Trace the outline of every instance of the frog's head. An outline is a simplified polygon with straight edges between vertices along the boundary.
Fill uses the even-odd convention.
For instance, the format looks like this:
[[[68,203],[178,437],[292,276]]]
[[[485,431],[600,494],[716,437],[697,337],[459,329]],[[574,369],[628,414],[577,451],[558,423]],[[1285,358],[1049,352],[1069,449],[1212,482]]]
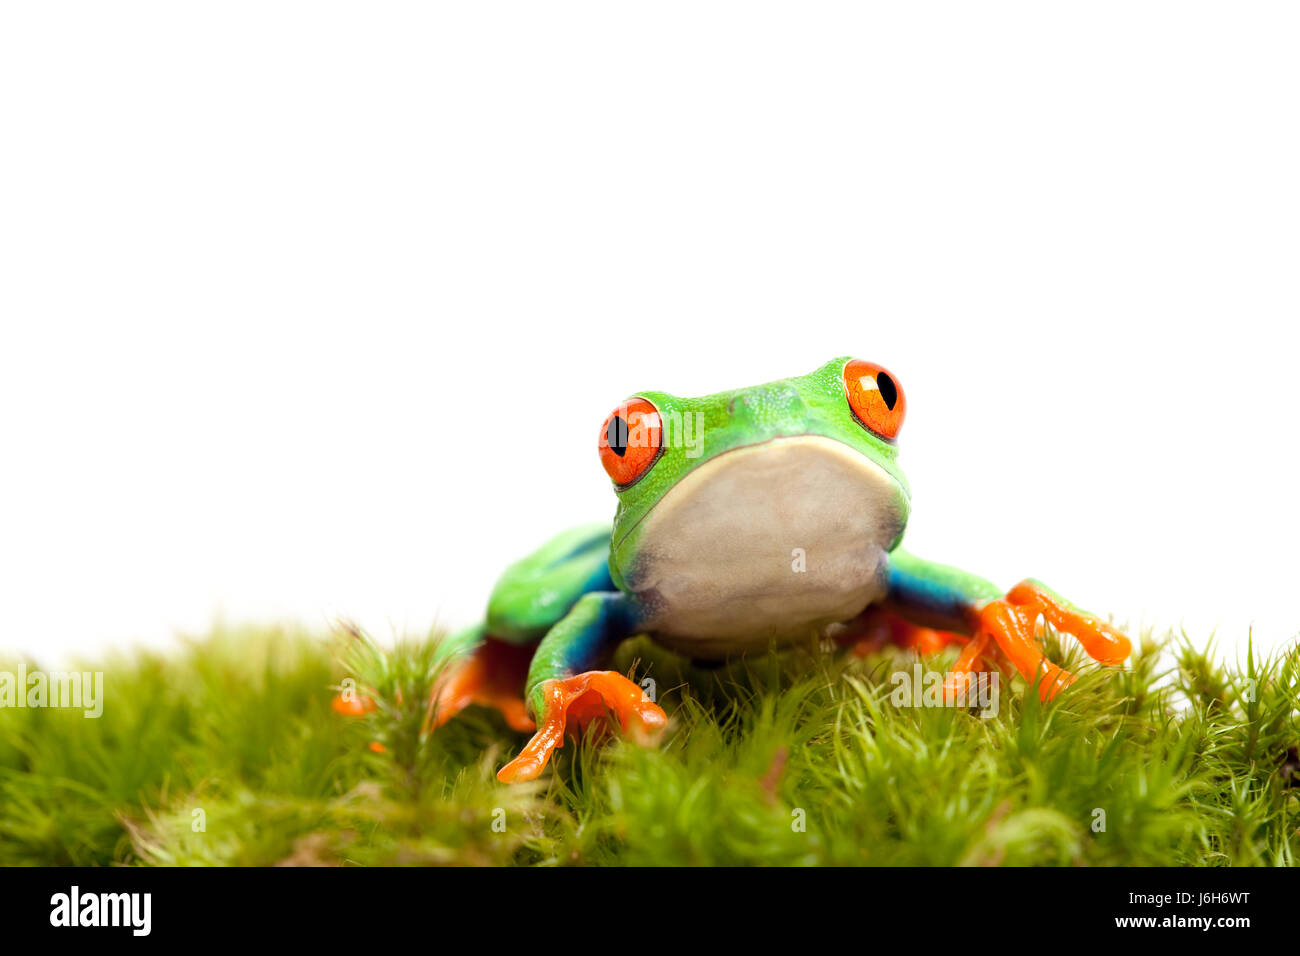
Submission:
[[[751,589],[767,578],[767,565],[780,559],[785,573],[802,552],[811,572],[815,565],[824,573],[822,583],[833,589],[847,583],[824,575],[851,578],[868,564],[883,569],[879,556],[891,550],[901,536],[909,513],[910,491],[898,464],[895,442],[905,414],[905,397],[896,379],[880,366],[859,360],[838,357],[808,375],[692,399],[657,391],[640,392],[617,407],[600,427],[599,452],[619,499],[612,538],[611,571],[617,586],[644,593],[662,591],[668,581],[703,583],[703,561],[714,569],[707,579],[714,593],[729,572]],[[798,586],[805,589],[814,582],[805,577]]]

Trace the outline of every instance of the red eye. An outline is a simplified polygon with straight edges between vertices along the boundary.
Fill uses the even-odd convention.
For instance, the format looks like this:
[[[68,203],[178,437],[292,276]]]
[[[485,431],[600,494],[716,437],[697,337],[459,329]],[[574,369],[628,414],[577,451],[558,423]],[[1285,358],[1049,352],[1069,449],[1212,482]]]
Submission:
[[[599,441],[599,452],[603,466],[615,484],[625,487],[640,479],[656,461],[662,450],[662,425],[659,413],[652,403],[642,398],[634,398],[626,401],[609,415],[602,426]]]
[[[844,382],[850,407],[861,424],[880,437],[890,441],[895,439],[902,425],[906,409],[906,401],[902,390],[893,376],[881,366],[861,360],[853,360],[847,363],[843,371]]]

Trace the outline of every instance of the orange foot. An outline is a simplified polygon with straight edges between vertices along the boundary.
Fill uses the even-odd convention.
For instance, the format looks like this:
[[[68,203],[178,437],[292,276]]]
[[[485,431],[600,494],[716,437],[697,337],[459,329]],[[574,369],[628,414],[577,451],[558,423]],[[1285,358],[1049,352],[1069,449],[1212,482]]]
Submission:
[[[572,717],[579,730],[594,719],[615,715],[624,731],[649,738],[666,726],[667,719],[663,710],[646,698],[642,688],[624,676],[612,671],[589,671],[569,678],[548,680],[541,683],[542,711],[537,731],[521,753],[498,772],[498,779],[506,783],[531,780],[539,776],[556,748],[562,746],[568,721]]]
[[[332,699],[331,706],[334,711],[345,716],[360,717],[374,710],[376,706],[373,698],[353,691],[341,692]]]
[[[1075,680],[1074,675],[1047,660],[1035,640],[1037,620],[1040,616],[1060,631],[1074,636],[1093,659],[1105,664],[1118,665],[1126,659],[1132,649],[1129,640],[1122,634],[1088,614],[1067,606],[1043,587],[1031,581],[1025,581],[1015,587],[1001,599],[991,601],[978,611],[974,636],[966,646],[948,677],[949,686],[958,686],[968,679],[970,673],[981,668],[991,641],[1027,680],[1039,679],[1040,698],[1047,701]]]
[[[429,716],[434,728],[441,726],[466,707],[474,704],[498,709],[511,729],[522,732],[534,730],[535,724],[528,716],[522,695],[534,647],[509,644],[503,641],[488,638],[436,688],[430,702]]]

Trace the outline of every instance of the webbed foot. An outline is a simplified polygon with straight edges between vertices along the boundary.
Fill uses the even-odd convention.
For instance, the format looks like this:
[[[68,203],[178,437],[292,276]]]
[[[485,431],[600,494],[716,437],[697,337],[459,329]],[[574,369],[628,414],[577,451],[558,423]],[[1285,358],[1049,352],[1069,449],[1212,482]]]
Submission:
[[[643,689],[623,675],[610,671],[589,671],[567,678],[546,680],[540,686],[541,711],[536,733],[519,755],[497,772],[498,779],[506,783],[531,780],[539,776],[556,748],[561,746],[571,720],[581,727],[593,720],[611,715],[616,716],[624,732],[650,737],[666,726],[667,719],[664,711],[646,697]]]
[[[1037,623],[1040,616],[1058,630],[1076,638],[1092,658],[1103,664],[1118,665],[1128,657],[1132,646],[1126,636],[1096,618],[1072,606],[1037,582],[1028,579],[1013,588],[1002,598],[990,601],[978,610],[974,636],[964,649],[948,678],[949,683],[955,685],[965,680],[972,671],[978,670],[991,641],[1026,680],[1038,680],[1040,697],[1047,701],[1075,680],[1075,676],[1046,659],[1036,639]]]

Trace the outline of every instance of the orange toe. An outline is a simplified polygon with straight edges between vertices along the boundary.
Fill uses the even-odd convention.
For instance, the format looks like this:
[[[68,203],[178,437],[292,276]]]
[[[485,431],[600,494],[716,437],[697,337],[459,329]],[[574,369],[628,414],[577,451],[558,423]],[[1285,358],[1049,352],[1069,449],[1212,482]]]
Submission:
[[[354,691],[337,694],[331,701],[331,707],[335,712],[345,716],[360,717],[374,710],[376,705],[373,699],[367,696],[358,694]]]
[[[991,639],[1020,674],[1029,680],[1038,680],[1040,696],[1047,701],[1075,680],[1075,676],[1051,662],[1044,656],[1037,641],[1037,623],[1040,617],[1061,632],[1075,637],[1090,657],[1102,664],[1120,665],[1131,653],[1131,642],[1123,634],[1092,616],[1072,606],[1036,582],[1026,580],[1009,591],[1004,598],[989,602],[976,613],[976,639]]]
[[[645,696],[643,689],[623,675],[610,671],[591,671],[568,678],[548,680],[541,684],[542,712],[536,733],[516,758],[505,765],[498,773],[498,779],[506,783],[536,779],[546,766],[554,750],[562,745],[566,731],[579,731],[598,719],[616,718],[624,731],[640,742],[646,742],[666,726],[667,718],[663,710]]]
[[[1005,597],[1008,603],[1031,609],[1036,614],[1040,614],[1057,629],[1075,637],[1093,659],[1103,664],[1120,665],[1128,658],[1131,651],[1131,643],[1125,635],[1095,617],[1063,603],[1047,590],[1031,581],[1025,581],[1013,588]]]
[[[1014,604],[1004,599],[988,602],[979,612],[976,639],[991,638],[1017,671],[1027,680],[1038,680],[1040,699],[1050,700],[1063,688],[1074,681],[1074,675],[1048,660],[1035,639],[1038,610],[1027,605]]]

